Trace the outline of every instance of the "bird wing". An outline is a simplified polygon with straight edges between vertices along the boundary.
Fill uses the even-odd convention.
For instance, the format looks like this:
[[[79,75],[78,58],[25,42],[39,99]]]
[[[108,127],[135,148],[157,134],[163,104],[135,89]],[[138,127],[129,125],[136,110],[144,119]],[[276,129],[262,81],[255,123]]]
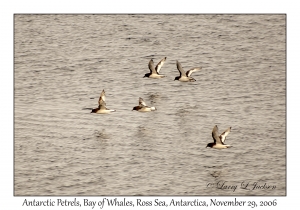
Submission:
[[[227,136],[230,132],[231,131],[231,127],[230,127],[222,133],[219,137],[222,143],[224,144]]]
[[[99,107],[99,110],[107,110],[105,102],[104,104],[99,105],[98,109]]]
[[[214,139],[214,143],[218,144],[222,144],[221,140],[220,140],[218,132],[218,128],[217,125],[215,125],[212,131],[212,138]]]
[[[155,69],[158,74],[159,74],[160,70],[164,64],[166,60],[167,57],[163,58],[156,66]]]
[[[180,61],[176,61],[178,72],[179,70],[180,76],[185,75],[186,75],[184,70],[183,69],[180,63],[178,62]]]
[[[100,99],[98,102],[99,106],[100,106],[104,105],[105,107],[106,103],[104,100]]]
[[[105,97],[106,99],[104,88],[100,95],[98,102],[99,105],[105,104]]]
[[[139,105],[143,107],[146,106],[147,106],[144,100],[140,97],[139,100]]]
[[[200,67],[195,67],[197,68],[193,68],[187,71],[186,74],[187,77],[191,76],[192,73],[200,70],[202,68]]]
[[[157,72],[155,68],[154,67],[154,63],[152,58],[149,62],[148,66],[150,70],[151,73],[153,74],[157,74]]]

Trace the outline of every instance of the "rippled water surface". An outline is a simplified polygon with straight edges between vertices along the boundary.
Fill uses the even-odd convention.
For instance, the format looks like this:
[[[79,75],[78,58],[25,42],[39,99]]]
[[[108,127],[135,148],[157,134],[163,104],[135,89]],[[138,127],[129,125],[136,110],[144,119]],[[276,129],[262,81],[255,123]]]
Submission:
[[[15,15],[14,20],[14,69],[14,127],[14,187],[15,195],[226,195],[286,195],[286,15]],[[226,141],[233,148],[221,150],[206,148],[207,143],[212,142],[211,130],[217,124],[221,133],[231,125],[232,129]],[[201,66],[202,70],[191,75],[198,81],[191,83],[185,83],[173,80],[179,75],[176,65],[176,60],[180,61],[184,69]],[[168,76],[158,80],[142,77],[149,72],[148,63],[152,57],[157,64],[165,55],[168,59],[160,72]],[[91,114],[89,108],[96,108],[101,90],[105,88],[107,108],[118,110],[108,115]],[[157,111],[148,113],[131,111],[137,104],[140,96],[150,105],[156,106]],[[255,183],[262,187],[253,189]]]

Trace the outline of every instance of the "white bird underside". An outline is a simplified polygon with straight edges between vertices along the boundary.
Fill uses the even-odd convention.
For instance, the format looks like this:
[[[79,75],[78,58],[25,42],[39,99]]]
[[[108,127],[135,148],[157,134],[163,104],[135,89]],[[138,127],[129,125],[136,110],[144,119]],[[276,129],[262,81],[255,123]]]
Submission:
[[[99,108],[93,113],[102,114],[107,114],[113,112],[117,111],[116,110],[112,110],[108,109],[103,105],[101,106],[97,107]]]
[[[215,145],[211,148],[218,149],[224,149],[232,147],[233,146],[227,145],[217,144]]]
[[[142,107],[138,110],[136,111],[143,112],[147,112],[154,111],[157,109],[154,107]]]

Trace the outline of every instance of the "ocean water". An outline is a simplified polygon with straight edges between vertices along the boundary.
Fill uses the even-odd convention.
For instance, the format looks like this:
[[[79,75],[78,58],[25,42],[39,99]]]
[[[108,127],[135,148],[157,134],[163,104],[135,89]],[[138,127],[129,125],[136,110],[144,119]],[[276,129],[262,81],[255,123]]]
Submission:
[[[198,196],[213,195],[286,195],[286,15],[256,15],[153,15],[31,15],[15,14],[14,19],[14,195],[19,196],[39,195],[104,196],[163,195],[174,196],[194,195]],[[207,143],[212,143],[211,130],[217,124],[220,132],[233,127],[225,142],[233,148],[221,150],[206,148]],[[175,64],[178,59],[184,69],[201,66],[203,70],[193,73],[196,82],[186,83],[173,80],[179,74]],[[148,63],[152,57],[156,65],[164,57],[168,57],[160,72],[167,77],[160,79],[143,78],[144,74],[149,72]],[[97,108],[100,92],[105,89],[107,107],[117,111],[108,115],[91,114],[89,108]],[[148,113],[131,111],[137,105],[139,96],[149,105],[156,106],[157,111]]]

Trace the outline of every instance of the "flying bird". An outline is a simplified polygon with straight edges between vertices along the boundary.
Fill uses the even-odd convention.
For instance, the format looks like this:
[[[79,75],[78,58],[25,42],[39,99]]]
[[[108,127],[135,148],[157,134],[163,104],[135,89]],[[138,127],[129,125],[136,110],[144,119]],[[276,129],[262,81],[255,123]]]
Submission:
[[[100,95],[98,102],[98,108],[92,109],[91,113],[103,114],[107,114],[113,112],[117,111],[116,110],[112,110],[107,108],[106,106],[106,102],[105,101],[106,97],[104,89],[103,90]]]
[[[192,82],[196,81],[195,79],[191,77],[191,74],[194,72],[198,71],[203,68],[202,67],[198,67],[194,68],[191,69],[186,72],[183,69],[180,63],[178,62],[180,61],[176,61],[178,72],[179,70],[180,76],[175,77],[174,81],[175,80],[178,80],[182,82]]]
[[[159,74],[161,69],[165,62],[167,58],[168,57],[166,57],[162,59],[156,66],[155,68],[154,65],[153,59],[150,60],[148,66],[150,70],[150,73],[147,73],[143,76],[145,77],[152,78],[156,79],[165,77],[165,75],[163,75]]]
[[[157,110],[156,107],[151,107],[147,106],[144,100],[140,97],[139,100],[139,105],[134,107],[133,107],[132,111],[135,110],[141,112],[146,112],[153,111]]]
[[[218,129],[217,125],[215,125],[212,131],[212,137],[214,140],[214,142],[212,143],[208,143],[206,147],[208,147],[216,149],[223,149],[232,147],[232,146],[225,144],[226,137],[227,137],[231,130],[231,127],[230,127],[226,130],[220,135],[218,133]]]

